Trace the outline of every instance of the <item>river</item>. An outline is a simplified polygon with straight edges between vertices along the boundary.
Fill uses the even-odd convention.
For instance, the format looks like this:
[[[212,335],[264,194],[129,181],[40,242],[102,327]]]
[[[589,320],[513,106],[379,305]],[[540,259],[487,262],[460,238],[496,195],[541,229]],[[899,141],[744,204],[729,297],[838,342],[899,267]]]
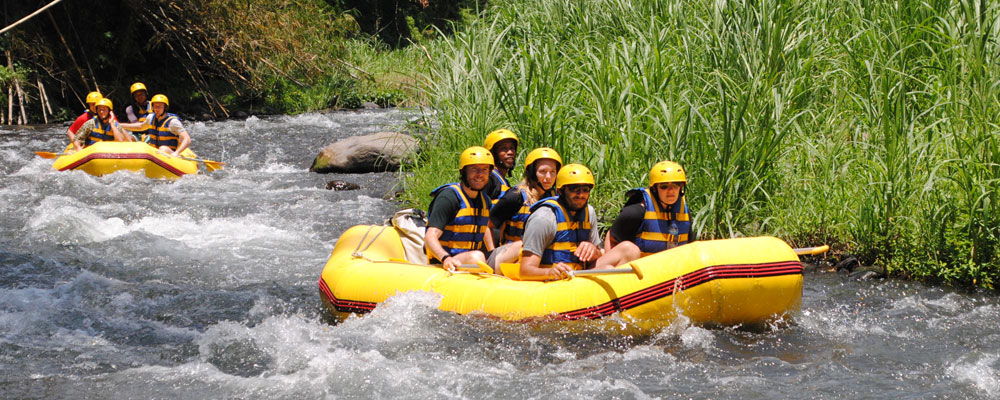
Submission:
[[[388,199],[395,188],[394,174],[320,175],[306,171],[319,149],[334,138],[397,129],[420,114],[413,111],[375,110],[186,123],[200,157],[228,163],[224,170],[165,182],[122,171],[105,177],[51,170],[52,161],[35,156],[33,150],[57,152],[65,145],[64,124],[0,130],[0,398],[299,398],[1000,398],[1000,300],[995,294],[965,292],[894,280],[856,283],[834,273],[806,273],[802,307],[789,324],[755,329],[694,327],[681,319],[662,331],[645,337],[621,337],[594,330],[547,330],[436,311],[437,297],[426,293],[404,293],[367,315],[336,324],[326,318],[317,289],[318,276],[339,234],[354,224],[381,223],[398,206]],[[328,191],[323,187],[331,178],[360,183],[361,191]]]

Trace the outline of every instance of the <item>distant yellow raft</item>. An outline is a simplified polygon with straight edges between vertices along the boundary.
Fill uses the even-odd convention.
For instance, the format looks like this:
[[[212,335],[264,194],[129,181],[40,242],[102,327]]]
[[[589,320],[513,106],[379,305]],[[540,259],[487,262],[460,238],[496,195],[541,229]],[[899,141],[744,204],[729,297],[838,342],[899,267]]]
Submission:
[[[78,152],[57,157],[52,167],[60,171],[73,170],[80,170],[92,175],[99,176],[110,174],[122,170],[142,172],[149,178],[158,178],[175,179],[187,174],[196,174],[198,170],[198,162],[165,155],[152,146],[138,142],[98,142],[85,148]],[[189,148],[182,152],[182,157],[196,158],[195,154]]]
[[[629,323],[628,331],[655,331],[667,326],[683,313],[692,323],[726,325],[759,324],[781,317],[800,308],[803,282],[802,266],[795,252],[782,240],[772,237],[745,238],[696,242],[642,258],[631,263],[643,272],[641,278],[634,274],[596,275],[549,282],[518,281],[490,274],[450,273],[436,266],[412,264],[403,261],[404,251],[398,235],[392,227],[372,226],[354,226],[341,236],[321,274],[319,286],[323,302],[336,318],[342,319],[351,314],[366,314],[395,293],[410,291],[438,292],[443,298],[439,309],[461,314],[478,313],[509,321],[562,320],[593,320],[619,314]]]

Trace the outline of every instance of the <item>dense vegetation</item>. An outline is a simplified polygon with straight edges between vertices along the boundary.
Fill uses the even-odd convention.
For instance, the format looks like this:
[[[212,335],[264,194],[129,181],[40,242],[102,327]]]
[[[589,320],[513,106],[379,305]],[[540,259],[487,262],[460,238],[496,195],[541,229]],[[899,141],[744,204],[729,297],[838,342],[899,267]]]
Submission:
[[[455,20],[470,19],[477,2],[469,0],[443,3],[397,0],[365,1],[283,0],[241,1],[231,0],[101,0],[89,2],[65,1],[0,37],[0,48],[10,51],[13,68],[7,68],[6,57],[0,65],[0,87],[8,89],[15,73],[24,89],[29,122],[42,122],[37,82],[42,82],[55,108],[55,121],[77,115],[86,93],[97,88],[123,107],[130,100],[128,86],[142,80],[154,93],[165,92],[172,100],[173,110],[199,116],[226,117],[235,110],[257,113],[293,113],[326,108],[355,108],[368,101],[384,105],[410,104],[422,100],[413,83],[428,60],[426,51],[421,45],[392,50],[394,46],[425,42],[450,28]],[[48,2],[5,2],[3,7],[4,27]],[[7,96],[0,96],[0,104],[6,112]]]
[[[536,146],[554,146],[568,162],[583,162],[595,171],[599,186],[591,199],[606,223],[616,216],[625,189],[644,185],[649,166],[666,158],[681,162],[689,170],[689,199],[701,238],[773,234],[799,245],[827,243],[862,256],[863,261],[887,266],[892,273],[913,278],[993,288],[1000,276],[1000,151],[996,115],[1000,115],[998,37],[1000,3],[974,0],[917,2],[768,0],[756,1],[614,0],[511,0],[497,6],[442,45],[428,91],[440,128],[408,179],[409,201],[426,207],[430,188],[457,178],[456,159],[463,147],[480,143],[488,131],[509,126],[522,137],[522,154]]]

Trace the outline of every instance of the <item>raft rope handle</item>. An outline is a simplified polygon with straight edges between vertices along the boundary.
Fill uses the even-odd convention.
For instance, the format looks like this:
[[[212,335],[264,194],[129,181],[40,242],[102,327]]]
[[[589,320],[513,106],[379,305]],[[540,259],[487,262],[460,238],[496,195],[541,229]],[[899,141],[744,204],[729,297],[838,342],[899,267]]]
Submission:
[[[364,256],[363,252],[367,250],[374,242],[378,237],[384,231],[387,226],[383,225],[379,231],[370,240],[367,245],[365,245],[363,250],[361,250],[362,245],[374,226],[369,226],[367,231],[359,242],[354,252],[350,253],[352,257],[361,258],[367,261],[371,262],[375,262],[375,261],[365,256]]]

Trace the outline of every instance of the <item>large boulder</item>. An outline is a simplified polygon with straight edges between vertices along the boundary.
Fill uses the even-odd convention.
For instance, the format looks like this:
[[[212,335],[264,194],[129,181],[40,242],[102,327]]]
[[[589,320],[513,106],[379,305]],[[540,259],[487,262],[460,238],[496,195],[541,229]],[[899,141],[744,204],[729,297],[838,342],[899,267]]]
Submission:
[[[310,171],[320,173],[359,173],[393,171],[398,170],[400,163],[417,152],[418,140],[408,135],[395,132],[380,132],[369,135],[350,137],[331,144],[322,149],[310,168]]]

